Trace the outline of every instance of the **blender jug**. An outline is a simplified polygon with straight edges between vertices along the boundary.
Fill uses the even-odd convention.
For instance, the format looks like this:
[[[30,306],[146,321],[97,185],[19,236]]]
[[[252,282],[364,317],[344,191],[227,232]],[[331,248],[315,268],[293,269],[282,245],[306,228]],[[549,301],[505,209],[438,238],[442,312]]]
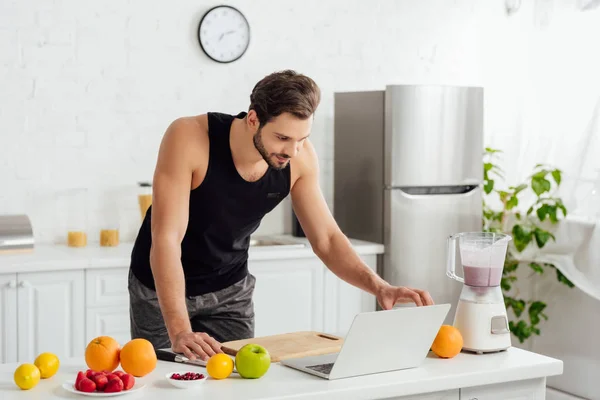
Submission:
[[[494,287],[500,285],[508,244],[512,237],[503,233],[485,232],[465,232],[452,235],[448,239],[447,276],[460,282],[472,287]],[[463,277],[457,276],[455,270],[456,263],[455,256],[457,238],[459,243],[461,263],[463,268]]]

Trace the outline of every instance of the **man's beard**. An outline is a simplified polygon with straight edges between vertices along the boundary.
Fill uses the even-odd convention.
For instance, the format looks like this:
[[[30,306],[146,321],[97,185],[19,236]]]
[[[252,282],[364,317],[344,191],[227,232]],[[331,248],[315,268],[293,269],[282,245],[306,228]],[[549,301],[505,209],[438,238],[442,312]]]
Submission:
[[[274,154],[273,156],[269,154],[263,144],[262,139],[261,132],[262,134],[262,128],[259,128],[257,132],[253,137],[253,142],[255,147],[270,167],[280,170],[285,168],[289,162],[282,164],[277,161],[277,159],[274,159]],[[277,156],[290,159],[286,154],[282,154],[276,154]]]

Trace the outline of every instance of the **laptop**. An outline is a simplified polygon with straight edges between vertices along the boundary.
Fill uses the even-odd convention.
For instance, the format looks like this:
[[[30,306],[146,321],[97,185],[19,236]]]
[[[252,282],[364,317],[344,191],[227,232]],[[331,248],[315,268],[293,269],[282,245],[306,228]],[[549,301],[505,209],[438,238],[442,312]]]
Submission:
[[[361,313],[356,315],[348,331],[340,351],[336,353],[280,360],[282,365],[330,380],[418,367],[425,359],[436,336],[450,309],[451,304],[439,304],[439,305],[403,307],[386,310]]]

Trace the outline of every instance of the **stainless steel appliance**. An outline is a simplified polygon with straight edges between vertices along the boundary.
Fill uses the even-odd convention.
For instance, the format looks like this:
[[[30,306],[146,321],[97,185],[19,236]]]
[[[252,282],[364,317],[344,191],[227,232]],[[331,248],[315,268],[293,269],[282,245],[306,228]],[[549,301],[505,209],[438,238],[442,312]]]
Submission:
[[[478,87],[462,87],[431,85],[388,85],[384,90],[356,92],[339,92],[334,94],[334,215],[343,232],[350,237],[382,243],[386,249],[380,263],[379,273],[391,284],[429,290],[436,303],[451,303],[453,308],[444,322],[451,324],[462,286],[459,282],[446,280],[446,242],[448,237],[457,232],[480,231],[482,224],[483,89]]]
[[[10,254],[20,252],[32,252],[34,248],[34,237],[32,227],[29,219],[27,215],[0,215],[0,254]]]

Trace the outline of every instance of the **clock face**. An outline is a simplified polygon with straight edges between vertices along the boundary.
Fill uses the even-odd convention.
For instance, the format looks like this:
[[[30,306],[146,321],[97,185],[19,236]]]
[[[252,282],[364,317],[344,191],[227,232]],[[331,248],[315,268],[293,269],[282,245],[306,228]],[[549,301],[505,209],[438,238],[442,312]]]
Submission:
[[[201,20],[198,29],[198,36],[200,44],[203,50],[209,57],[215,61],[225,63],[231,62],[236,60],[242,56],[248,47],[250,38],[250,30],[248,22],[242,13],[233,7],[227,6],[217,6],[208,11]]]

